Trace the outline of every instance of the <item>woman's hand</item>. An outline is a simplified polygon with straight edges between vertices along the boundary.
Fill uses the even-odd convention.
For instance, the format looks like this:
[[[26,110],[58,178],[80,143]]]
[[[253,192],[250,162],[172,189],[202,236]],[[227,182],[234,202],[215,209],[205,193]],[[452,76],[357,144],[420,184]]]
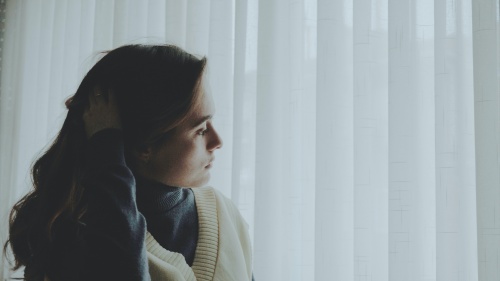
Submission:
[[[115,98],[114,94],[110,89],[106,97],[100,87],[95,87],[94,91],[89,94],[89,104],[83,114],[83,118],[85,125],[86,134],[88,139],[97,132],[109,128],[116,128],[121,129],[121,124],[118,107]]]

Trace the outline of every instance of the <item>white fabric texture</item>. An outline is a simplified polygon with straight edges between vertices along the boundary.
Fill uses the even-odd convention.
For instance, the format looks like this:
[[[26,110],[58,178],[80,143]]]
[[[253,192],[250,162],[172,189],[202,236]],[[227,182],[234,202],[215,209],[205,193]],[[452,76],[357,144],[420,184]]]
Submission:
[[[210,183],[234,201],[249,224],[254,250],[254,273],[257,280],[292,280],[393,281],[406,280],[473,281],[500,280],[500,77],[500,9],[498,0],[186,0],[74,0],[7,0],[1,18],[0,143],[0,239],[6,241],[8,210],[30,187],[29,169],[32,162],[55,136],[65,116],[64,100],[76,90],[83,76],[96,60],[98,52],[131,43],[171,43],[209,59],[209,83],[218,109],[214,121],[224,141],[224,147],[218,152]],[[7,278],[12,274],[4,269],[0,276]],[[2,270],[8,265],[2,256]]]

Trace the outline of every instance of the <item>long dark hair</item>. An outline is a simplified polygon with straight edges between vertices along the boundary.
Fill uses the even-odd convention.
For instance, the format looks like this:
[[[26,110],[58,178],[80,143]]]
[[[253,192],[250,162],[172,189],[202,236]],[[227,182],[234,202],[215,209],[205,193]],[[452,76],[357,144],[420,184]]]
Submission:
[[[170,132],[187,117],[200,100],[201,92],[199,88],[206,63],[206,58],[199,59],[177,47],[169,45],[126,45],[105,53],[104,57],[97,62],[82,81],[76,93],[66,101],[68,112],[60,132],[50,147],[34,164],[32,168],[33,189],[13,206],[10,215],[9,239],[4,246],[4,253],[10,244],[15,259],[14,270],[26,265],[25,280],[43,279],[44,267],[58,230],[69,222],[79,222],[86,210],[85,188],[82,184],[83,162],[87,139],[82,118],[83,112],[88,103],[88,97],[98,85],[105,94],[109,89],[114,92],[120,113],[126,153],[127,163],[132,162],[130,152],[147,146],[156,145],[167,139]]]

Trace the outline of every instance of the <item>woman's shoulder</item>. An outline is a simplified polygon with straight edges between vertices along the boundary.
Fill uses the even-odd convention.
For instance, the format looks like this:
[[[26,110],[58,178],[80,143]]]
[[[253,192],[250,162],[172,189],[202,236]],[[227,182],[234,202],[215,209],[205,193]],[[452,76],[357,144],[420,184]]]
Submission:
[[[213,187],[209,186],[204,186],[206,187],[202,187],[192,188],[194,194],[197,201],[203,202],[207,202],[212,201],[218,205],[223,205],[226,207],[232,208],[236,208],[237,210],[236,206],[232,200],[226,196],[220,191]]]
[[[216,276],[233,276],[227,280],[251,280],[252,272],[252,257],[251,244],[248,230],[248,225],[234,202],[217,189],[212,187],[202,187],[204,188],[194,189],[195,196],[198,194],[208,199],[205,203],[200,200],[200,204],[205,204],[208,202],[213,202],[217,216],[218,228],[218,238],[219,255],[218,260],[223,262],[218,265],[216,269]],[[242,279],[244,276],[248,276],[248,279]]]
[[[236,204],[229,198],[220,191],[215,188],[210,186],[205,187],[193,188],[197,204],[199,202],[202,204],[210,204],[212,201],[216,206],[219,217],[223,216],[227,216],[230,220],[242,227],[249,228],[247,223],[242,216]]]

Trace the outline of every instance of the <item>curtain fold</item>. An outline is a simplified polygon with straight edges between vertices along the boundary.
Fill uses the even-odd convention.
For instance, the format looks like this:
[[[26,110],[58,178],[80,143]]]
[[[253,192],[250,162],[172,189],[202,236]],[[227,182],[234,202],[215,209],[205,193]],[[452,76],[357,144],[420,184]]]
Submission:
[[[436,196],[435,156],[436,126],[434,112],[435,105],[434,78],[434,61],[436,57],[433,51],[434,41],[434,12],[433,1],[389,1],[389,129],[389,222],[389,245],[390,259],[389,274],[395,280],[440,280],[438,272],[446,269],[439,266],[436,254],[438,245],[436,241],[436,223],[438,207],[441,203]],[[455,270],[455,265],[450,261]]]
[[[320,0],[317,4],[317,49],[316,134],[315,151],[316,157],[315,168],[315,201],[314,264],[316,280],[342,280],[346,277],[352,281],[354,270],[354,222],[353,218],[354,200],[354,128],[353,118],[354,114],[354,78],[353,63],[354,59],[353,24],[353,2],[349,0],[341,1]]]
[[[476,145],[475,157],[476,167],[477,224],[479,280],[500,279],[500,263],[497,257],[500,250],[500,164],[500,25],[500,3],[496,1],[489,1],[481,0],[472,2],[472,19],[474,90],[474,134]]]
[[[254,271],[256,280],[404,280],[475,281],[500,280],[498,253],[500,248],[500,5],[498,0],[241,0],[236,1],[174,0],[97,0],[74,1],[52,0],[0,1],[0,239],[3,243],[7,237],[8,213],[13,204],[30,189],[29,167],[58,132],[66,115],[64,100],[75,92],[82,78],[103,52],[125,44],[142,43],[175,44],[194,54],[208,57],[207,89],[214,96],[217,112],[214,121],[224,141],[223,148],[217,153],[210,183],[234,201],[249,224],[254,250]],[[2,258],[1,277],[7,280],[11,277],[6,260]]]
[[[478,45],[472,39],[472,3],[468,1],[457,1],[453,3],[438,3],[435,14],[447,14],[446,20],[441,17],[435,17],[435,73],[436,155],[437,242],[437,279],[444,279],[461,278],[468,279],[477,278],[478,272],[478,258],[476,204],[476,173],[475,152],[477,148],[474,136],[474,102],[473,46]],[[491,276],[492,280],[500,278]]]

